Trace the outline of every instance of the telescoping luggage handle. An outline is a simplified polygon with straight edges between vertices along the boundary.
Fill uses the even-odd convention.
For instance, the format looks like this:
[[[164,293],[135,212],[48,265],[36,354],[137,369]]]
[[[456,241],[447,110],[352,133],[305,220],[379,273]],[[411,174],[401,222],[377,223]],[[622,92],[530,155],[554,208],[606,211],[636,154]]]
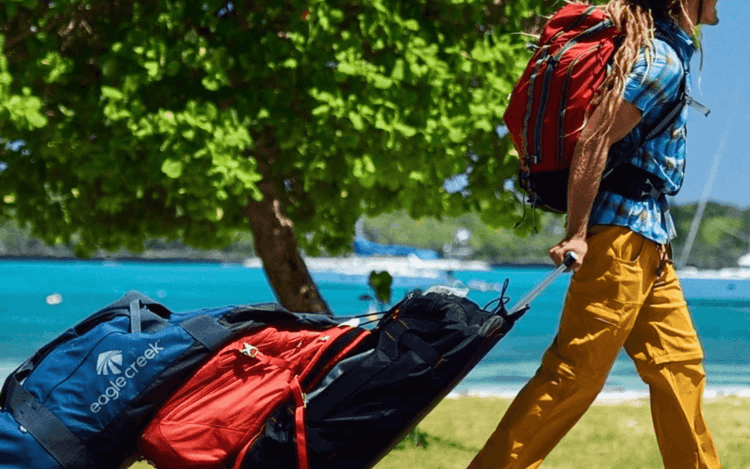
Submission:
[[[572,266],[577,261],[578,257],[574,252],[568,252],[565,257],[562,264],[559,266],[534,288],[523,297],[510,309],[508,314],[512,317],[528,308],[530,303],[537,297],[553,282],[564,272]]]

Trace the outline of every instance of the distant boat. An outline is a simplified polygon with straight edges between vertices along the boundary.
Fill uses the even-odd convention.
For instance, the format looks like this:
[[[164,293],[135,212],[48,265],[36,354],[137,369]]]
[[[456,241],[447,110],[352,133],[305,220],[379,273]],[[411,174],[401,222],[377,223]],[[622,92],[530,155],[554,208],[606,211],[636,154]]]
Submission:
[[[738,263],[739,267],[743,269],[750,269],[750,253],[747,254],[743,256],[744,257],[739,258]]]
[[[395,256],[399,257],[414,256],[419,259],[424,260],[432,260],[440,258],[439,252],[432,250],[400,245],[386,245],[373,242],[363,237],[357,236],[354,241],[353,250],[356,255],[361,256]]]
[[[488,271],[492,268],[488,262],[476,260],[467,260],[448,258],[441,258],[438,251],[402,245],[388,245],[376,243],[368,240],[362,236],[355,236],[353,247],[354,255],[350,256],[333,258],[327,257],[316,258],[312,257],[305,257],[305,262],[310,272],[320,272],[335,273],[344,276],[366,276],[375,271],[387,271],[395,278],[408,278],[431,279],[447,283],[451,272],[460,271]],[[258,257],[246,259],[242,264],[248,268],[263,268],[262,262]],[[486,288],[495,288],[493,284]]]

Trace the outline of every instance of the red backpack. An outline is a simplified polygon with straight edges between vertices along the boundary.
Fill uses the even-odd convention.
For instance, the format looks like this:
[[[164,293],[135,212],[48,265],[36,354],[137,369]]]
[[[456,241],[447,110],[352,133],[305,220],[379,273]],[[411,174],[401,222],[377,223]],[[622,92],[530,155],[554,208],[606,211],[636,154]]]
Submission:
[[[535,206],[565,212],[568,173],[574,150],[581,132],[586,113],[592,111],[591,100],[607,76],[607,65],[617,48],[620,33],[601,9],[583,4],[569,4],[557,12],[547,23],[539,40],[539,46],[522,76],[516,84],[504,116],[504,120],[514,145],[519,154],[520,181]]]
[[[567,209],[567,189],[569,170],[574,151],[582,130],[585,116],[593,111],[592,100],[608,74],[608,64],[619,46],[622,34],[600,8],[580,3],[567,5],[557,12],[546,25],[540,38],[538,48],[512,92],[509,105],[504,115],[504,120],[514,145],[519,154],[519,178],[523,189],[528,193],[530,202],[544,210],[565,213]],[[652,174],[628,164],[621,164],[638,148],[631,148],[627,142],[622,141],[612,147],[600,189],[618,193],[631,199],[658,198],[665,194],[663,182]],[[690,105],[708,117],[710,110],[687,95],[687,73],[682,78],[680,95],[655,125],[646,127],[641,120],[641,145],[666,131],[676,120],[685,106]],[[670,38],[657,29],[656,36],[670,44]]]
[[[144,431],[139,442],[139,454],[161,469],[181,469],[185,468],[216,469],[239,466],[245,453],[251,448],[268,423],[268,418],[275,410],[288,407],[294,416],[298,469],[308,468],[305,423],[305,394],[318,383],[331,368],[366,340],[371,335],[368,331],[343,324],[322,329],[316,325],[295,324],[259,327],[241,334],[224,345],[190,376],[159,410]]]

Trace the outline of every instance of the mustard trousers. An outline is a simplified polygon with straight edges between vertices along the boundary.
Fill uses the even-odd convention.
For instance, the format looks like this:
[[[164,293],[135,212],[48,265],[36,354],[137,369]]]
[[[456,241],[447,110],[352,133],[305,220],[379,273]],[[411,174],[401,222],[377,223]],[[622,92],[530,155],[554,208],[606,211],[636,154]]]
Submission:
[[[484,447],[471,463],[469,469],[505,469],[538,468],[546,456],[586,411],[603,387],[612,365],[623,346],[635,364],[639,374],[650,389],[652,417],[665,469],[720,468],[715,444],[703,418],[702,397],[705,385],[705,374],[702,364],[703,353],[677,277],[671,264],[664,262],[664,248],[625,228],[592,226],[588,252],[582,267],[572,278],[557,336],[546,353],[536,374],[518,395]]]

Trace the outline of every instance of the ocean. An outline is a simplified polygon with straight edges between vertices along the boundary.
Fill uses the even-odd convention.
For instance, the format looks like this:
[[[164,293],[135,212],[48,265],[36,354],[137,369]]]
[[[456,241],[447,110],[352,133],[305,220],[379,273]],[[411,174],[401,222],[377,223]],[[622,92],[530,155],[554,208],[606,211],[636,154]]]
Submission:
[[[91,261],[69,260],[0,260],[0,378],[3,379],[37,349],[89,314],[114,301],[130,290],[138,290],[176,312],[209,306],[252,304],[276,301],[263,270],[238,264],[178,262]],[[750,278],[703,277],[694,274],[683,278],[682,285],[706,353],[705,367],[708,375],[707,394],[714,396],[729,395],[750,396]],[[510,332],[454,390],[455,394],[514,395],[536,371],[545,350],[554,338],[570,276],[565,273],[532,303],[532,307]],[[393,286],[393,305],[409,291],[459,281],[469,287],[468,297],[482,306],[498,298],[504,281],[509,278],[507,293],[511,305],[552,271],[549,267],[502,267],[485,271],[457,270],[447,276],[395,276]],[[336,316],[342,317],[362,314],[377,309],[365,276],[327,271],[313,271],[312,275],[325,299]],[[606,396],[646,396],[647,388],[639,378],[631,361],[623,352],[614,365],[603,391]]]

